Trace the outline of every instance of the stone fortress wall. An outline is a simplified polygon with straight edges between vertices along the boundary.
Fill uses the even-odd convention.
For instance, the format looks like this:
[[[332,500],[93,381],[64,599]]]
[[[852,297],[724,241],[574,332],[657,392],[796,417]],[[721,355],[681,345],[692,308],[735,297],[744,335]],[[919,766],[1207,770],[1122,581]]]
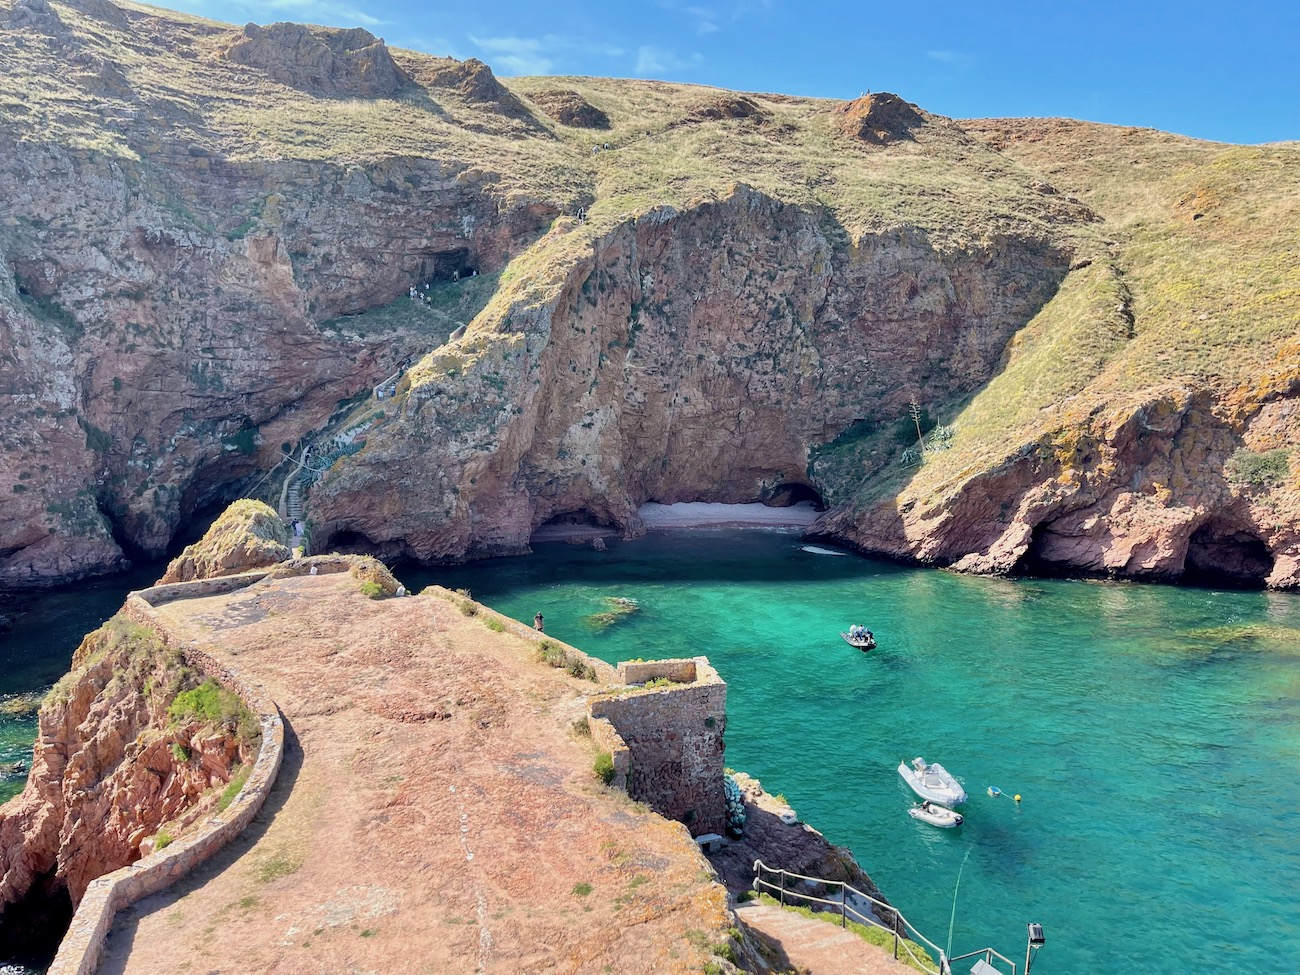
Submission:
[[[588,703],[588,722],[595,746],[613,755],[616,775],[613,784],[665,817],[684,823],[693,836],[725,830],[723,775],[726,685],[704,657],[611,665],[480,605],[478,613],[501,621],[514,635],[540,643],[547,639],[590,667],[600,687]],[[195,832],[142,859],[91,882],[47,975],[93,975],[117,912],[173,883],[237,837],[261,808],[274,783],[283,756],[284,726],[278,708],[259,684],[247,679],[214,648],[179,640],[154,608],[177,599],[218,595],[250,586],[270,576],[318,574],[347,571],[353,562],[346,557],[328,556],[294,560],[272,569],[204,580],[155,586],[129,594],[122,612],[180,651],[191,666],[235,692],[259,719],[263,741],[251,774],[236,799],[223,811],[212,815]],[[433,585],[424,592],[455,602],[464,597]],[[672,683],[653,687],[643,686],[659,677]]]
[[[588,721],[594,742],[613,757],[615,772],[614,784],[661,815],[684,823],[693,836],[724,832],[726,823],[723,785],[726,713],[726,685],[704,656],[694,658],[619,664],[618,677],[624,686],[593,697],[588,706]],[[673,683],[652,687],[643,686],[659,677]]]
[[[259,753],[244,787],[225,810],[213,813],[194,831],[159,851],[92,881],[80,903],[47,975],[92,975],[117,912],[166,887],[212,856],[241,833],[261,808],[274,783],[284,752],[284,724],[278,709],[261,686],[247,679],[224,659],[195,643],[181,642],[167,627],[153,607],[175,599],[229,592],[258,582],[270,573],[262,571],[240,575],[154,587],[129,594],[123,609],[124,615],[155,632],[167,645],[178,649],[190,666],[237,694],[258,718],[262,737]]]

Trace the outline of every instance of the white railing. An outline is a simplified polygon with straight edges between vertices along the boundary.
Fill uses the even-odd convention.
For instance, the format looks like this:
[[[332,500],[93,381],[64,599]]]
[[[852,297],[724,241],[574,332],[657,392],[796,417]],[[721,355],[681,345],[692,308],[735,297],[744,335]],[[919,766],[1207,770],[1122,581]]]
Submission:
[[[784,905],[795,900],[828,906],[828,913],[838,912],[843,927],[850,920],[887,931],[893,936],[893,950],[895,959],[905,956],[912,966],[929,975],[951,975],[951,962],[977,956],[997,975],[1005,975],[991,962],[995,957],[1009,966],[1009,975],[1017,975],[1017,965],[989,947],[949,959],[941,948],[925,937],[894,907],[863,892],[844,882],[811,877],[767,866],[760,860],[755,860],[753,887],[756,891],[768,891]],[[810,883],[820,888],[839,888],[839,898],[823,897],[790,888],[788,880]],[[850,894],[872,906],[865,914],[850,903]],[[931,950],[930,957],[913,949],[920,944]],[[777,878],[777,882],[767,879],[764,875]]]

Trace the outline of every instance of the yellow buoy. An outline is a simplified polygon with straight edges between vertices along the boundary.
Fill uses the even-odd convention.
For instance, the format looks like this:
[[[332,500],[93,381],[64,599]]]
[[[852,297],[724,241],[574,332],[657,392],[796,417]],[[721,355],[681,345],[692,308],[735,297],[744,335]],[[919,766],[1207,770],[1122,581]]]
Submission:
[[[1017,794],[1015,795],[1014,796],[1014,801],[1018,804],[1021,800],[1021,795]]]

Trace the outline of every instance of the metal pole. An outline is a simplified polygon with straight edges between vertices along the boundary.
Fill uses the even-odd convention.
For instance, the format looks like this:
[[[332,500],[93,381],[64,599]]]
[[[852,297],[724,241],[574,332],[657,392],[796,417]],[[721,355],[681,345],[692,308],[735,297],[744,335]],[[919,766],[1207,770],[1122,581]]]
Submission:
[[[783,867],[781,873],[781,887],[780,902],[782,906],[785,906],[786,873]]]
[[[841,905],[842,927],[846,929],[847,925],[847,893],[848,887],[846,883],[841,883]]]

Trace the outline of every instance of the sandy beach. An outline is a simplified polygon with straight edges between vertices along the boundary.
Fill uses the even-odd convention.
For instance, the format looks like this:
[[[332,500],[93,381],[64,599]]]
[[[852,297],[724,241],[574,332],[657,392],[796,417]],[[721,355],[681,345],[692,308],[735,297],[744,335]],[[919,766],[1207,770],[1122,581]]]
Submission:
[[[784,527],[807,528],[815,522],[819,514],[810,502],[803,502],[787,507],[771,507],[761,503],[735,504],[689,502],[666,505],[650,502],[639,507],[638,513],[648,530],[724,526]]]

